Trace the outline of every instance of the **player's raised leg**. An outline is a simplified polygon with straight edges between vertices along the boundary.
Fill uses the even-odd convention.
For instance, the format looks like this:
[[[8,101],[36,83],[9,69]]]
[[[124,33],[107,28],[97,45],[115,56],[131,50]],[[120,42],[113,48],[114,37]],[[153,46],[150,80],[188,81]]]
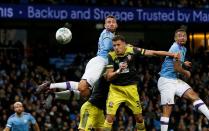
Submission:
[[[77,94],[79,94],[78,87],[78,82],[72,81],[62,82],[56,83],[52,83],[48,81],[44,82],[43,84],[39,85],[37,89],[36,90],[37,93],[45,92],[49,90],[56,89],[62,89],[72,91]]]
[[[196,92],[193,92],[195,91],[191,88],[185,92],[183,96],[185,98],[189,100],[193,103],[193,106],[196,107],[194,108],[198,110],[206,116],[209,121],[209,110],[205,103],[200,99]]]

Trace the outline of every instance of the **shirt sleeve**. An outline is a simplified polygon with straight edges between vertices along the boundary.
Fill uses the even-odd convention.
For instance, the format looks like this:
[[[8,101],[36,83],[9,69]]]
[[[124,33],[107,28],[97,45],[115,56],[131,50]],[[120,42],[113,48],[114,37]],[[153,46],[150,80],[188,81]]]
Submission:
[[[171,46],[171,49],[170,47],[169,52],[174,53],[180,53],[180,51],[178,47],[179,46]],[[173,61],[176,61],[176,59],[172,57]],[[182,57],[182,55],[180,59],[181,61]],[[170,56],[170,58],[171,58],[171,57]]]
[[[171,46],[171,49],[170,47],[169,52],[174,53],[178,53],[180,51],[177,46]]]
[[[112,40],[111,37],[107,37],[109,36],[103,38],[104,47],[104,51],[105,50],[109,51],[112,50],[113,46],[112,44]]]
[[[7,121],[6,127],[7,127],[11,128],[12,126],[12,119],[9,118]]]
[[[35,124],[36,122],[35,118],[30,114],[30,120],[32,124]]]
[[[134,47],[133,46],[133,50],[135,54],[140,55],[144,55],[146,51],[146,49],[140,48],[140,51],[138,48]]]
[[[109,68],[113,68],[114,64],[113,60],[110,54],[108,54],[108,64],[106,66],[107,70]]]

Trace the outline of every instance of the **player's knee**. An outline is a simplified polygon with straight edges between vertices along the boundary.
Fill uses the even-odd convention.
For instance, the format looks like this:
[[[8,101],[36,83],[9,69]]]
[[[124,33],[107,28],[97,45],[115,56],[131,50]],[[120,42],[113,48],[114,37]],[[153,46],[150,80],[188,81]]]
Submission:
[[[191,96],[193,100],[198,100],[199,98],[198,94],[193,91],[193,94],[192,92]]]
[[[199,96],[195,93],[192,95],[191,93],[190,101],[193,102],[199,99],[200,99]]]
[[[137,123],[142,123],[144,120],[142,114],[136,114],[138,115],[134,115],[135,119]]]
[[[199,99],[199,98],[198,94],[191,89],[185,92],[187,93],[183,94],[186,96],[184,97],[188,99],[192,102],[194,102],[194,101]]]
[[[115,116],[107,114],[106,119],[107,122],[109,123],[113,123],[114,117]]]
[[[88,84],[86,80],[81,80],[78,85],[78,89],[80,92],[84,92],[84,91],[88,90],[89,86],[88,88]]]
[[[78,90],[80,91],[80,95],[86,97],[88,97],[90,93],[90,89],[88,84],[86,80],[81,80],[78,85]]]

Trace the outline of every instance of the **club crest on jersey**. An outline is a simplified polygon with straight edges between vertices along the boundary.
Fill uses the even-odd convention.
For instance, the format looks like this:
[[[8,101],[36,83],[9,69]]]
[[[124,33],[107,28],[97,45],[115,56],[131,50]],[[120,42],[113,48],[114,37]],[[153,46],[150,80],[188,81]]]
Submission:
[[[127,57],[129,62],[132,58],[132,57],[133,56],[129,55]]]
[[[27,119],[24,119],[24,123],[27,123]]]
[[[113,102],[109,102],[109,107],[113,108],[111,107],[113,107]]]

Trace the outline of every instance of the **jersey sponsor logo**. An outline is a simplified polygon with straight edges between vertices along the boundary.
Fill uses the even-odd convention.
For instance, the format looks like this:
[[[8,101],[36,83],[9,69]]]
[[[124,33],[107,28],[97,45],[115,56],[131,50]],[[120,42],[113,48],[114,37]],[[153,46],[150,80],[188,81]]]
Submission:
[[[120,62],[119,65],[120,68],[121,66],[126,64],[126,68],[121,71],[120,73],[128,73],[129,71],[129,70],[127,62]]]

